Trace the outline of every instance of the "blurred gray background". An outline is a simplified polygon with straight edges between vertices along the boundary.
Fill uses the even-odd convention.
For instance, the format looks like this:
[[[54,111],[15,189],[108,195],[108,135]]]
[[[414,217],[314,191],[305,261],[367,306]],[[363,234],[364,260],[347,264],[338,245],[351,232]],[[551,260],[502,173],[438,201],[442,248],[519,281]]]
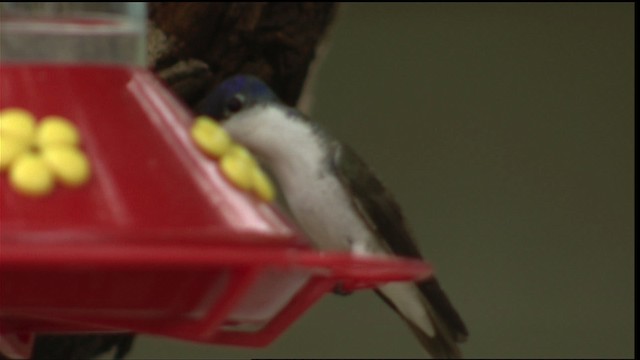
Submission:
[[[333,30],[331,48],[318,76],[313,117],[341,139],[351,144],[372,166],[402,204],[425,256],[435,264],[439,279],[468,324],[471,338],[462,348],[467,357],[633,357],[634,342],[634,7],[633,3],[445,4],[344,4]],[[151,337],[140,337],[130,358],[375,357],[426,357],[406,325],[371,292],[362,292],[347,297],[327,296],[269,348],[254,349],[208,346]]]

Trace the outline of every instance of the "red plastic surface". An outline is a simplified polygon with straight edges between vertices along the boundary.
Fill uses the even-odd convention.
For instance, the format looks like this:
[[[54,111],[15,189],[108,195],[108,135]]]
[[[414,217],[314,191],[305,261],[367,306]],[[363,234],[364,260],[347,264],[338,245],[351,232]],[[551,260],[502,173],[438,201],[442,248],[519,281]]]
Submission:
[[[10,189],[5,175],[0,178],[0,184],[3,228],[20,234],[23,239],[47,232],[47,237],[53,241],[59,235],[66,240],[77,239],[83,241],[159,241],[179,238],[183,241],[263,241],[277,243],[296,241],[296,235],[272,209],[251,195],[239,191],[221,176],[216,163],[199,152],[191,140],[188,130],[192,115],[147,71],[122,67],[57,65],[4,65],[0,67],[0,108],[17,107],[28,109],[38,118],[48,115],[61,115],[73,121],[80,130],[83,142],[82,148],[91,160],[93,173],[90,183],[78,189],[59,187],[47,198],[28,198]]]
[[[0,70],[0,109],[14,106],[27,109],[37,116],[60,115],[72,120],[82,133],[82,147],[92,163],[93,176],[87,185],[76,189],[57,187],[51,195],[39,198],[24,197],[11,188],[4,174],[0,175],[0,335],[0,352],[8,350],[7,343],[28,347],[29,338],[17,335],[42,332],[95,331],[136,331],[195,341],[249,346],[266,346],[312,305],[338,283],[351,290],[376,286],[389,281],[409,281],[430,276],[430,267],[422,262],[408,259],[365,257],[314,251],[275,208],[232,186],[220,173],[216,162],[202,155],[189,138],[191,114],[146,70],[109,66],[47,65],[1,65]]]

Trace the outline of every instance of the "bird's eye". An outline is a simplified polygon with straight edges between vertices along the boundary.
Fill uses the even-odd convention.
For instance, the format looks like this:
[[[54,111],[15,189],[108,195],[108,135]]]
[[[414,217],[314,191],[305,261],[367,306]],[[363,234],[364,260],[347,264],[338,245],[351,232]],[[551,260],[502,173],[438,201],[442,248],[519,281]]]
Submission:
[[[236,94],[228,101],[226,107],[226,111],[229,115],[237,112],[241,110],[243,107],[245,103],[245,97],[241,94]]]

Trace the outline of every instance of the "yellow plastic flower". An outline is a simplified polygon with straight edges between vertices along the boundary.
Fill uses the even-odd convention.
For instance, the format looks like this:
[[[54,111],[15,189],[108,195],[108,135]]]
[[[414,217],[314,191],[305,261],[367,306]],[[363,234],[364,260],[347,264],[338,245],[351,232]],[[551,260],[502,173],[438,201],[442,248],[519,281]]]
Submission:
[[[229,135],[214,119],[207,116],[199,116],[195,120],[191,130],[191,135],[198,148],[207,155],[219,160],[219,165],[222,172],[234,185],[243,190],[252,192],[264,201],[272,201],[275,197],[275,189],[271,181],[268,177],[262,170],[253,156],[246,148],[234,142]]]
[[[33,196],[42,196],[50,193],[54,188],[56,182],[71,187],[77,187],[84,184],[90,179],[91,169],[89,161],[85,154],[77,147],[80,143],[80,135],[74,124],[65,118],[58,116],[46,116],[37,123],[34,116],[26,110],[17,108],[7,108],[0,111],[0,171],[8,171],[10,184],[18,191],[23,194]]]
[[[275,197],[275,190],[274,186],[268,176],[264,173],[260,167],[254,166],[252,174],[252,179],[253,189],[256,194],[262,199],[266,201],[272,201]]]
[[[194,124],[191,129],[191,135],[197,145],[204,153],[213,157],[218,158],[224,154],[230,147],[232,143],[231,137],[229,135],[222,127],[211,118],[205,116],[196,117]]]

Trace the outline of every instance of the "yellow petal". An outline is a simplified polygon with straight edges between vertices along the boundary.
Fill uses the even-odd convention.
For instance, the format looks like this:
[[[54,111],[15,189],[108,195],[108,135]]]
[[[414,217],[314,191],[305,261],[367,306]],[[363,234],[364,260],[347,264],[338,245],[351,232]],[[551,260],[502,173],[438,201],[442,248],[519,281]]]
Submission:
[[[228,150],[232,143],[231,139],[227,132],[217,123],[210,118],[205,116],[201,116],[196,118],[195,122],[191,129],[191,135],[198,147],[206,154],[215,158],[218,158]]]
[[[47,146],[42,151],[42,155],[49,168],[62,183],[68,186],[75,187],[79,186],[87,182],[91,174],[89,161],[82,151],[72,146]]]
[[[0,134],[15,137],[30,142],[32,141],[35,131],[35,118],[31,113],[25,110],[17,108],[6,108],[0,112]]]
[[[272,201],[275,196],[275,189],[271,181],[267,175],[262,171],[260,167],[254,165],[252,173],[252,183],[254,191],[262,200],[267,201]]]
[[[229,155],[239,157],[244,159],[252,164],[257,166],[257,162],[251,153],[243,146],[239,144],[235,143],[229,148],[227,152]]]
[[[26,151],[29,147],[29,142],[19,137],[7,136],[0,134],[0,171],[4,170],[9,167],[12,162],[22,153]]]
[[[36,144],[41,147],[52,145],[68,145],[73,146],[77,145],[80,141],[79,133],[75,125],[64,117],[56,116],[45,116],[39,124],[36,135]]]
[[[247,191],[252,185],[252,164],[245,159],[239,156],[225,155],[220,159],[220,167],[225,176],[233,183],[240,188]]]
[[[52,192],[54,185],[54,180],[53,175],[41,157],[31,153],[24,153],[17,158],[10,168],[9,178],[11,183],[16,190],[26,195],[35,196],[42,196]]]

